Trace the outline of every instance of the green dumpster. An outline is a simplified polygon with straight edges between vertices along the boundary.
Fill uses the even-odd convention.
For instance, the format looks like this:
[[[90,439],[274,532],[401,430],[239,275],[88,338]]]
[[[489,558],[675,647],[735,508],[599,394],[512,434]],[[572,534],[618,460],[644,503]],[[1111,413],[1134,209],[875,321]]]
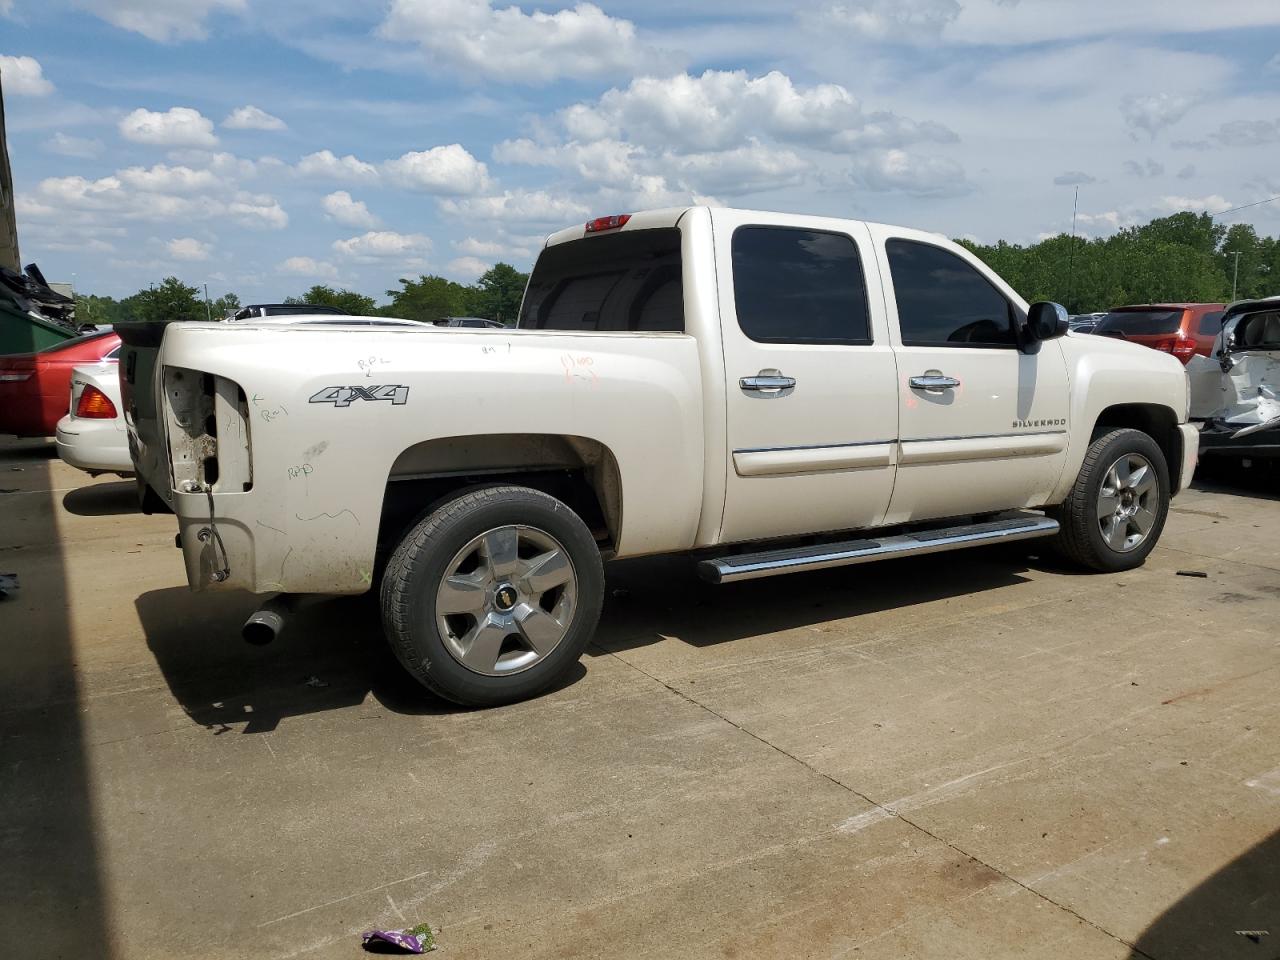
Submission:
[[[77,336],[74,331],[58,324],[20,312],[6,301],[0,299],[0,355],[37,352]]]

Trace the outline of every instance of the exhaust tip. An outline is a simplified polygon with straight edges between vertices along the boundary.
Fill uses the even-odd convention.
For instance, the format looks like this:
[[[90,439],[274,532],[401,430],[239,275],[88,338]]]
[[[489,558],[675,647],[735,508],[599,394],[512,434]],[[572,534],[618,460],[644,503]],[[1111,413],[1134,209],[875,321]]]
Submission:
[[[264,646],[273,642],[278,634],[278,628],[256,619],[252,618],[242,627],[242,637],[245,642],[257,646]]]
[[[264,646],[274,641],[284,629],[286,618],[292,609],[294,597],[282,594],[271,598],[249,617],[242,628],[242,638],[251,645]]]

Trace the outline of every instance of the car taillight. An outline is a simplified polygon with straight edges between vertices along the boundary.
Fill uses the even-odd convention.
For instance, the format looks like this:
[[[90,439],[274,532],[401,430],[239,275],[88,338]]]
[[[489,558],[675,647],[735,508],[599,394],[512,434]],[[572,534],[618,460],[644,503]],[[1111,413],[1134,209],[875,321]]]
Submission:
[[[592,233],[621,228],[628,222],[631,216],[630,214],[615,215],[597,218],[590,221],[585,224],[585,233]]]
[[[1196,353],[1196,342],[1194,338],[1187,337],[1180,332],[1178,334],[1151,342],[1150,346],[1160,351],[1170,353],[1185,364]]]
[[[86,386],[78,401],[75,414],[76,418],[113,419],[118,415],[116,409],[112,401],[100,390],[92,386]]]

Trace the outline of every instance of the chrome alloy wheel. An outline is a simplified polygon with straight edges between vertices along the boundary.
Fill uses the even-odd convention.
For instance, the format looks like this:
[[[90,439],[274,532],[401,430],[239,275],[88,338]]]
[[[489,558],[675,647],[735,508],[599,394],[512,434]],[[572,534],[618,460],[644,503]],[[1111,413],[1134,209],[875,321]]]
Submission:
[[[1096,513],[1103,539],[1111,549],[1119,553],[1129,552],[1143,543],[1155,524],[1159,506],[1159,484],[1154,468],[1144,456],[1129,452],[1116,460],[1105,473],[1097,501]]]
[[[533,527],[511,525],[491,529],[474,538],[453,557],[438,588],[435,607],[437,627],[448,652],[467,669],[486,676],[507,676],[527,670],[550,654],[564,638],[573,621],[577,600],[577,577],[567,550],[553,536]]]

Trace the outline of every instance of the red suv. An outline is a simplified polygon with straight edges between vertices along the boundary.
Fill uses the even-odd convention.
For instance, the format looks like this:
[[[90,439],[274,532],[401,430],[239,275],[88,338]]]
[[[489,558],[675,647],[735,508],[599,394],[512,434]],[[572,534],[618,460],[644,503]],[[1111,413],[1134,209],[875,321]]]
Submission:
[[[121,344],[118,334],[108,332],[69,340],[38,352],[0,356],[0,435],[15,434],[20,437],[54,436],[58,419],[68,414],[72,368],[77,365],[115,359]]]
[[[1208,356],[1214,339],[1221,329],[1221,322],[1225,305],[1221,303],[1166,303],[1115,307],[1100,319],[1090,333],[1128,340],[1172,354],[1185,364],[1196,354]]]

